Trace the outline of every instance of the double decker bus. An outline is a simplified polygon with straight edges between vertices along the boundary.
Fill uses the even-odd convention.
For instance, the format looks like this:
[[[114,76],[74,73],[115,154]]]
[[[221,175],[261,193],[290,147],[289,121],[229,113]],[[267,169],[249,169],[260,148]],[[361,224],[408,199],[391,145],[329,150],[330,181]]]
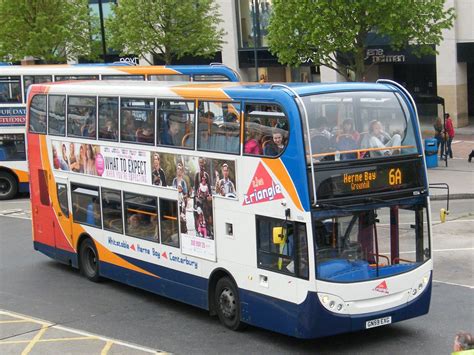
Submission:
[[[91,281],[108,278],[205,309],[233,331],[249,324],[300,338],[312,338],[382,326],[428,313],[432,281],[430,211],[426,170],[416,110],[411,96],[395,82],[383,81],[376,83],[294,84],[85,82],[34,85],[28,96],[28,139],[34,249],[76,268]],[[59,111],[50,102],[61,99],[68,104]],[[79,128],[92,119],[87,135]],[[109,125],[116,129],[109,135]]]
[[[136,80],[159,81],[191,81],[195,82],[206,81],[240,81],[240,75],[225,65],[215,63],[210,65],[178,66],[132,66],[116,64],[41,65],[22,66],[10,65],[0,66],[0,200],[13,198],[19,192],[28,192],[28,176],[25,146],[25,111],[27,90],[30,85],[36,83],[76,80]],[[55,105],[65,105],[61,101]]]

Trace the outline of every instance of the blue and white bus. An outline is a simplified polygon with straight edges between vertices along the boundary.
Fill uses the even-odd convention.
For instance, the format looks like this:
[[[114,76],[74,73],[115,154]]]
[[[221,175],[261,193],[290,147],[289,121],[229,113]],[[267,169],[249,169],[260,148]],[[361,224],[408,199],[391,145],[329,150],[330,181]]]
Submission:
[[[410,95],[397,83],[382,80],[377,83],[300,84],[202,83],[76,82],[34,85],[28,97],[28,141],[34,249],[79,269],[89,279],[109,278],[208,310],[231,330],[249,324],[300,338],[312,338],[382,326],[426,314],[429,310],[433,270],[428,184],[416,108]],[[59,108],[53,103],[59,101],[67,103]]]
[[[239,74],[227,66],[217,63],[209,65],[147,66],[133,66],[117,63],[113,64],[43,65],[8,65],[0,66],[0,200],[13,198],[19,192],[28,192],[28,176],[25,145],[25,126],[26,116],[25,111],[27,90],[30,85],[36,83],[76,80],[126,80],[210,82],[219,81],[241,81]]]

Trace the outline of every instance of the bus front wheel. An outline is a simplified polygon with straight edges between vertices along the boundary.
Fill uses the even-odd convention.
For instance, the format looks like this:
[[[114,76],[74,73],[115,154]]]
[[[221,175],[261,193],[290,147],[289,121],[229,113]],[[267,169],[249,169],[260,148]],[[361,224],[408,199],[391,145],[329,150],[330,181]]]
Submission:
[[[93,241],[89,237],[81,243],[79,252],[80,262],[80,272],[87,278],[92,281],[97,282],[100,280],[99,271],[99,259],[97,250]]]
[[[229,277],[223,277],[217,282],[215,292],[215,306],[220,322],[228,328],[232,330],[237,330],[242,329],[244,325],[240,320],[241,316],[240,303],[238,291],[234,282]]]
[[[16,178],[11,174],[7,172],[0,172],[0,200],[6,200],[15,197],[18,191],[18,184]]]

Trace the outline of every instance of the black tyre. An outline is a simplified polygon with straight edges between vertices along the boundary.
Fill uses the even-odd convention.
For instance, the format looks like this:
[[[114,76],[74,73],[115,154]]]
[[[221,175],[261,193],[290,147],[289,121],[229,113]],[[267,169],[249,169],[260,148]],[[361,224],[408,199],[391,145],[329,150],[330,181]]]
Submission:
[[[99,259],[98,255],[97,250],[94,243],[91,239],[87,238],[81,243],[79,252],[80,264],[80,273],[90,280],[96,282],[100,281],[99,270]]]
[[[0,200],[4,200],[11,199],[16,196],[16,195],[18,191],[18,183],[15,177],[11,174],[7,172],[0,172]]]
[[[217,282],[215,292],[215,301],[214,299],[217,314],[221,323],[231,330],[238,330],[243,328],[244,324],[241,320],[241,316],[240,301],[237,287],[231,279],[227,277],[223,277]]]

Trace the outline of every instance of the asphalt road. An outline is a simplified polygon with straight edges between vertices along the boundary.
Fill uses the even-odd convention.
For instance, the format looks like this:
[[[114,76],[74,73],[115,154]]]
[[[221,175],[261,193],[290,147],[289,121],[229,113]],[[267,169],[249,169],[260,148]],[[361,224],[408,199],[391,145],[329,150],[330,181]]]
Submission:
[[[78,271],[60,264],[33,250],[27,200],[21,199],[0,204],[0,308],[44,319],[57,324],[178,354],[200,353],[310,353],[327,354],[332,353],[352,354],[356,353],[399,354],[447,354],[451,352],[454,336],[459,330],[474,331],[474,201],[463,200],[451,201],[451,211],[446,224],[439,224],[438,210],[446,204],[440,200],[432,203],[434,226],[434,260],[435,264],[433,292],[430,314],[422,317],[367,331],[330,337],[308,341],[304,341],[251,327],[242,332],[232,332],[221,326],[217,319],[209,317],[207,312],[111,281],[93,283],[80,276]],[[8,216],[1,216],[5,211],[9,211]],[[0,327],[0,339],[3,334]]]

